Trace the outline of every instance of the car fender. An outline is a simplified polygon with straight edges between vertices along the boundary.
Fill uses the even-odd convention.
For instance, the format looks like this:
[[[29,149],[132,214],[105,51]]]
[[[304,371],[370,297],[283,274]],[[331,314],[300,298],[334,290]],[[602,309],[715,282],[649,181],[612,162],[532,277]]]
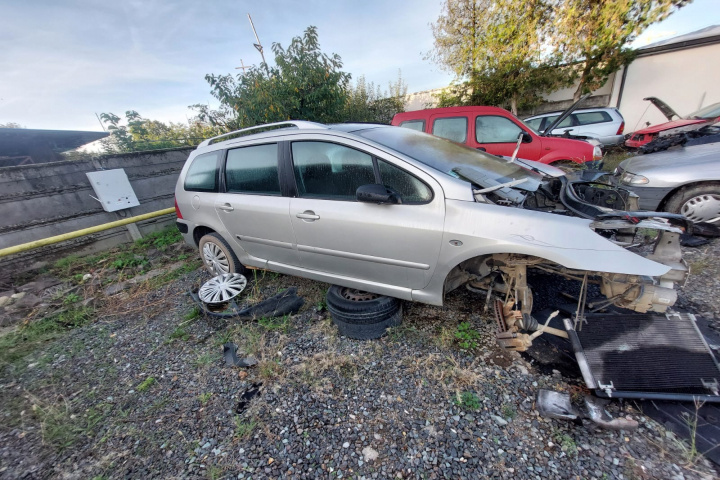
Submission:
[[[438,305],[442,304],[443,287],[446,277],[455,266],[472,258],[500,253],[522,254],[546,259],[570,269],[658,277],[668,272],[670,267],[647,259],[620,247],[594,232],[590,227],[591,220],[496,205],[450,200],[446,200],[446,213],[445,230],[438,265],[429,283],[424,289],[412,291],[413,299]]]

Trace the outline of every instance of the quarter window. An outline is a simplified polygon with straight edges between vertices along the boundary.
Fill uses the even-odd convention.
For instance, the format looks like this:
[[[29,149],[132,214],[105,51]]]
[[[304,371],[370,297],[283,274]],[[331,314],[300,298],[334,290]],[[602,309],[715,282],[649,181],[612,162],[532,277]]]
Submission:
[[[278,144],[267,144],[233,149],[228,151],[225,173],[227,192],[280,195],[280,187],[278,177]]]
[[[378,160],[378,166],[383,185],[391,188],[398,192],[401,196],[403,203],[425,203],[432,200],[432,191],[426,184],[412,175],[382,160]]]
[[[188,191],[210,192],[217,191],[217,172],[218,158],[224,152],[220,151],[216,151],[198,156],[193,160],[185,176],[184,189]]]
[[[467,139],[467,117],[454,117],[452,118],[440,118],[433,121],[432,134],[459,143],[465,143]]]
[[[561,123],[555,127],[556,129],[561,128],[567,128],[573,126],[573,122],[571,116],[567,116]],[[543,128],[547,129],[560,115],[554,115],[547,117],[545,124]]]
[[[476,119],[476,141],[481,144],[490,143],[513,143],[517,142],[518,137],[522,129],[512,121],[507,118],[499,116],[478,116]]]
[[[351,148],[332,143],[308,141],[310,142],[292,142],[292,155],[299,196],[347,200],[355,200],[357,188],[363,185],[376,183],[372,157],[367,154]]]
[[[608,113],[601,111],[595,112],[586,112],[573,114],[576,118],[579,125],[584,125],[608,122],[612,121],[612,119]]]
[[[408,120],[410,121],[405,121],[400,123],[399,126],[402,127],[422,132],[424,132],[425,126],[425,121],[423,120]]]

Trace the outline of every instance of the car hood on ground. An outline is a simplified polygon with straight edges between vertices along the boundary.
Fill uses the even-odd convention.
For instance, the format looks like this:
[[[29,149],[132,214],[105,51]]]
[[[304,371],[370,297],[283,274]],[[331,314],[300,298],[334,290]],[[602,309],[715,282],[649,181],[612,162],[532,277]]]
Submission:
[[[678,170],[693,172],[699,178],[709,178],[720,173],[720,143],[711,143],[702,145],[698,145],[632,157],[622,162],[619,166],[622,170],[637,174],[644,174],[644,172],[660,172]]]
[[[707,123],[709,121],[705,119],[680,119],[652,126],[636,131],[632,134],[647,134],[656,133],[674,128],[692,125],[697,124]]]

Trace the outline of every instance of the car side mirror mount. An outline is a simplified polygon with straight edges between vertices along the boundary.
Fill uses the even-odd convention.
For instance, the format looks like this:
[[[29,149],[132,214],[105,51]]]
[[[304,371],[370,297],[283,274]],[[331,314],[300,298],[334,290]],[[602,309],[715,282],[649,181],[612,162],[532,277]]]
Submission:
[[[367,184],[359,187],[356,191],[356,197],[359,202],[382,204],[398,204],[402,203],[400,195],[392,189],[379,184]]]
[[[522,134],[522,143],[530,143],[534,140],[533,139],[529,132],[525,131],[522,131],[521,136]]]

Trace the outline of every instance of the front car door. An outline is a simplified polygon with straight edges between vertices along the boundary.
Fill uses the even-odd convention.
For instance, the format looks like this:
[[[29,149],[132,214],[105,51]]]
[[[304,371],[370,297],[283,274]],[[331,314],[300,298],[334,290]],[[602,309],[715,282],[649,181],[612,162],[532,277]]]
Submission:
[[[215,205],[218,215],[233,238],[251,258],[245,260],[249,265],[262,266],[267,260],[283,264],[298,266],[299,262],[289,216],[290,198],[282,195],[279,178],[278,160],[280,149],[278,143],[247,146],[228,150],[224,171],[224,193],[218,194]]]
[[[508,157],[512,156],[517,144],[518,135],[523,131],[529,131],[529,128],[524,128],[520,125],[509,118],[498,115],[476,115],[474,122],[474,138],[479,148],[484,148],[488,153]],[[517,157],[532,160],[538,160],[541,155],[541,140],[530,131],[532,138],[532,142],[528,143],[522,143]]]
[[[290,201],[290,217],[297,242],[297,247],[303,267],[340,278],[409,289],[419,289],[428,284],[436,265],[441,245],[445,210],[444,199],[441,188],[434,179],[420,170],[365,144],[347,139],[339,143],[308,139],[291,143],[292,160],[298,195]],[[356,191],[359,186],[373,183],[382,183],[398,192],[402,198],[403,204],[373,204],[356,201]]]

